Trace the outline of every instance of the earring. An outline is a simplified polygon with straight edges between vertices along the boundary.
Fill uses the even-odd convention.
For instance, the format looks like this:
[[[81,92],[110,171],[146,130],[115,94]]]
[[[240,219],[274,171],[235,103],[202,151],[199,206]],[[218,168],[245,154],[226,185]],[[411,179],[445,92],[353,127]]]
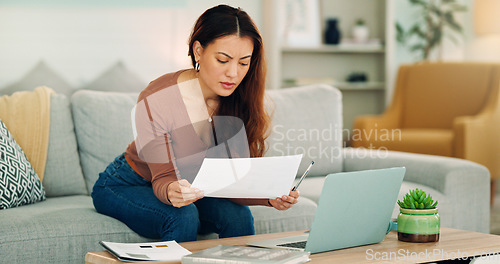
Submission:
[[[197,61],[195,64],[195,69],[198,73],[200,69],[200,65]]]

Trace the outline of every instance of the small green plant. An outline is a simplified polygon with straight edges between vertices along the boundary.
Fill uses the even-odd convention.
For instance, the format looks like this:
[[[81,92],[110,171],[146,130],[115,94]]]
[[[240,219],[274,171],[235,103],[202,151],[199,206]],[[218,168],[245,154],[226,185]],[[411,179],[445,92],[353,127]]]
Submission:
[[[355,24],[358,26],[364,26],[365,24],[365,23],[364,19],[360,18],[358,19],[357,19]]]
[[[433,209],[437,207],[438,201],[434,201],[431,196],[430,194],[426,194],[423,190],[417,188],[414,190],[410,190],[406,195],[403,200],[403,201],[398,200],[397,202],[401,208],[406,209]]]

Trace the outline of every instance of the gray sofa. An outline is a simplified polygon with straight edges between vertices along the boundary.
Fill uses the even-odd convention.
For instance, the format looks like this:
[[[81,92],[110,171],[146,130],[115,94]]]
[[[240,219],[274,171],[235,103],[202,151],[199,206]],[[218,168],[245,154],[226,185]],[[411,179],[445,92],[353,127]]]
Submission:
[[[97,241],[104,240],[122,242],[141,242],[150,240],[136,234],[122,223],[112,218],[99,214],[95,211],[89,194],[98,175],[114,157],[122,152],[132,139],[130,111],[139,95],[91,91],[79,91],[72,96],[71,101],[62,95],[56,94],[51,96],[51,118],[49,152],[43,184],[47,194],[47,201],[0,211],[0,263],[83,263],[86,252],[102,250]],[[311,224],[325,175],[330,173],[399,166],[405,166],[407,170],[400,196],[410,188],[421,187],[438,200],[442,226],[489,233],[489,173],[483,166],[459,159],[393,152],[342,148],[342,103],[341,92],[329,86],[318,85],[313,86],[268,91],[268,109],[272,114],[272,128],[267,156],[301,153],[305,154],[299,170],[300,175],[313,158],[316,164],[300,188],[302,195],[298,204],[288,211],[278,211],[271,208],[255,206],[251,207],[257,233],[267,233],[308,229]],[[394,217],[398,213],[395,206]]]

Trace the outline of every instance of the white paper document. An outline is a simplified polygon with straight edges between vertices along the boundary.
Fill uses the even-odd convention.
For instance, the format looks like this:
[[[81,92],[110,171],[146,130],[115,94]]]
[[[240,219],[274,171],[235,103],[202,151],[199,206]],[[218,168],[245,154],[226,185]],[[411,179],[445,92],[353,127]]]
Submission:
[[[237,158],[233,159],[221,158],[205,158],[199,171],[191,186],[204,191],[206,197],[241,198],[274,198],[289,194],[295,178],[302,158],[302,154],[298,155],[255,158]]]
[[[120,243],[101,241],[99,243],[121,261],[128,261],[126,262],[135,261],[180,261],[182,257],[192,253],[174,241],[146,243]]]

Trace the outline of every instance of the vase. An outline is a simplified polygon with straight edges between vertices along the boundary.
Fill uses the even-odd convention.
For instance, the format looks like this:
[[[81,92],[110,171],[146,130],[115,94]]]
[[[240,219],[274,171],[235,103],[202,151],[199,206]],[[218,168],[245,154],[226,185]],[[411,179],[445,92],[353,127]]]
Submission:
[[[338,28],[338,20],[336,19],[328,19],[327,22],[327,27],[325,33],[325,43],[328,44],[339,44],[341,36],[341,33]]]
[[[357,25],[355,26],[354,26],[352,31],[354,42],[359,43],[364,43],[368,42],[369,34],[369,30],[367,26],[365,25]]]
[[[398,216],[397,220],[398,240],[408,242],[434,242],[439,241],[440,227],[440,218],[437,208],[433,209],[408,209],[400,208],[400,213]]]

